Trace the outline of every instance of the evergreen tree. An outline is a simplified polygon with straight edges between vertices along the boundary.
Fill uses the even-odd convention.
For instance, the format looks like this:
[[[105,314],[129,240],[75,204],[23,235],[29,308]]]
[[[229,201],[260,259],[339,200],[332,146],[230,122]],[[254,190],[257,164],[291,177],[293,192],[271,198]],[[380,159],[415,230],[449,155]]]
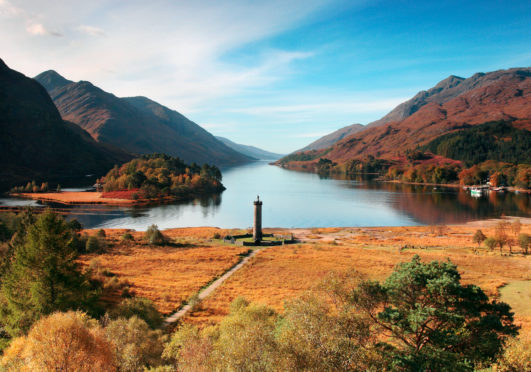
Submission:
[[[12,262],[5,275],[1,288],[5,303],[0,314],[1,319],[8,333],[15,336],[27,331],[36,320],[55,311],[65,311],[71,309],[78,309],[91,310],[97,298],[97,291],[92,289],[87,277],[81,273],[76,262],[77,255],[75,243],[75,234],[62,217],[50,211],[46,211],[38,217],[35,223],[29,225],[24,236],[18,235],[15,243]]]

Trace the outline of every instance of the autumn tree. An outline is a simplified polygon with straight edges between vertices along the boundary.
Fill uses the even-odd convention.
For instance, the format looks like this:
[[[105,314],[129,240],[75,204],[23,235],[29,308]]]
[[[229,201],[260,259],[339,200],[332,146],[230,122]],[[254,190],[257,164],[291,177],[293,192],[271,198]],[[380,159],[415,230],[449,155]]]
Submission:
[[[519,245],[522,249],[525,254],[527,255],[528,253],[529,246],[531,243],[531,237],[527,234],[520,234],[518,239]]]
[[[156,367],[162,364],[161,356],[164,348],[166,337],[161,330],[152,330],[145,321],[135,316],[128,319],[122,318],[110,321],[104,330],[106,338],[112,346],[114,358],[114,362],[120,372],[131,372],[142,371],[146,368],[152,367]]]
[[[109,342],[105,338],[102,330],[95,321],[90,319],[85,313],[69,311],[65,313],[55,313],[36,322],[27,335],[14,339],[9,348],[5,350],[1,363],[6,371],[27,372],[39,371],[44,372],[69,371],[76,372],[111,372],[116,370],[113,360],[113,356]]]
[[[503,247],[507,242],[508,238],[508,230],[510,226],[510,223],[506,221],[501,221],[496,224],[495,229],[495,236],[496,242],[498,245],[500,249],[500,254],[502,251]]]
[[[473,237],[473,241],[478,244],[478,248],[479,248],[482,242],[487,238],[483,233],[482,231],[478,229],[475,233]]]
[[[513,233],[515,238],[517,238],[521,230],[521,223],[519,218],[516,218],[511,225],[511,230]]]
[[[475,366],[492,363],[497,355],[502,349],[505,337],[517,334],[517,328],[513,323],[513,316],[507,304],[490,300],[479,287],[472,285],[462,285],[457,267],[450,262],[438,262],[422,263],[420,257],[416,256],[409,262],[399,264],[385,282],[365,281],[352,293],[352,301],[359,309],[370,318],[374,331],[391,338],[391,342],[381,341],[381,352],[389,359],[389,368],[393,370],[420,371],[472,371]]]
[[[35,222],[24,227],[25,235],[14,237],[14,250],[12,262],[4,276],[1,289],[5,302],[0,313],[0,317],[8,333],[15,336],[27,331],[36,320],[43,316],[59,310],[80,309],[92,310],[99,293],[93,289],[88,279],[81,271],[76,261],[77,255],[75,240],[75,234],[62,217],[50,211],[46,211],[37,218]]]

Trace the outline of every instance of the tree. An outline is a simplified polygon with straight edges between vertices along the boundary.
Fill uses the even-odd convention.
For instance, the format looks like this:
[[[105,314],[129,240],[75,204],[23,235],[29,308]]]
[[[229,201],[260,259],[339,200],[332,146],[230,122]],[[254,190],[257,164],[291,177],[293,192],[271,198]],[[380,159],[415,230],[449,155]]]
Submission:
[[[473,241],[478,244],[478,248],[479,248],[482,242],[485,241],[486,237],[481,230],[478,229],[475,233],[473,237]]]
[[[28,372],[34,371],[49,372],[61,371],[84,372],[99,372],[116,371],[110,346],[106,339],[100,327],[84,313],[70,311],[66,313],[55,313],[38,321],[31,329],[27,336],[16,338],[5,352],[1,364],[7,371]]]
[[[171,360],[175,365],[178,371],[187,372],[209,372],[215,370],[214,364],[212,358],[213,345],[210,339],[194,325],[185,323],[172,335],[171,339],[165,346],[163,357],[168,360]]]
[[[528,253],[528,249],[531,242],[531,238],[528,234],[522,233],[524,234],[520,234],[518,239],[519,245],[527,256]]]
[[[1,290],[6,302],[0,314],[6,329],[12,336],[16,336],[28,330],[33,323],[43,315],[50,314],[55,311],[65,311],[71,309],[94,310],[94,305],[98,297],[98,292],[92,288],[87,278],[80,270],[76,261],[77,255],[75,240],[75,234],[62,217],[50,211],[46,211],[37,218],[35,222],[27,227],[25,236],[15,242],[13,260],[4,277]]]
[[[500,254],[502,251],[503,246],[507,243],[508,237],[508,236],[507,232],[510,226],[510,223],[506,221],[501,221],[496,224],[495,229],[495,238],[498,245],[500,249]]]
[[[491,252],[493,250],[497,243],[496,239],[492,237],[488,237],[490,238],[485,239],[484,243]]]
[[[519,218],[515,219],[511,225],[511,229],[515,237],[516,238],[519,234],[521,230],[521,223]]]
[[[242,299],[232,302],[229,314],[220,324],[213,346],[214,346],[213,357],[215,365],[221,370],[250,371],[271,371],[275,363],[275,356],[277,349],[277,345],[275,341],[275,330],[277,315],[272,309],[263,305],[251,304]]]
[[[115,364],[120,372],[131,372],[142,371],[148,367],[155,367],[162,364],[161,357],[166,339],[166,337],[161,330],[153,330],[140,318],[134,316],[128,319],[122,318],[112,321],[106,326],[104,331],[108,341],[112,346]]]
[[[502,348],[504,339],[517,333],[517,328],[513,323],[513,316],[507,304],[489,300],[479,287],[472,285],[462,286],[456,266],[450,262],[438,262],[422,263],[420,257],[416,256],[409,262],[399,264],[385,282],[369,281],[362,282],[352,295],[352,303],[370,318],[375,331],[392,338],[392,342],[381,342],[382,353],[388,358],[390,370],[422,371],[429,370],[446,371],[472,371],[476,365],[492,363]]]

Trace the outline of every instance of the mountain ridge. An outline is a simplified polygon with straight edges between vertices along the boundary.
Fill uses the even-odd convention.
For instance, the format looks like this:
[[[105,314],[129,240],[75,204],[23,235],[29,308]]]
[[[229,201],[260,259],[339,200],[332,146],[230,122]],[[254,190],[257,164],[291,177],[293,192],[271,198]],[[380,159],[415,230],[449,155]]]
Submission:
[[[0,59],[0,163],[2,167],[0,181],[0,187],[8,187],[20,184],[34,179],[39,182],[56,180],[62,178],[82,177],[88,174],[103,174],[114,165],[130,160],[131,156],[111,146],[97,143],[89,134],[77,126],[62,119],[59,112],[44,87],[34,80],[10,68]]]
[[[451,76],[428,90],[419,92],[411,99],[399,105],[379,121],[373,122],[360,132],[344,138],[324,151],[326,158],[339,163],[354,159],[363,159],[369,156],[392,160],[404,155],[407,149],[411,150],[423,145],[444,134],[459,130],[464,125],[476,125],[498,120],[511,121],[516,128],[531,129],[531,67],[495,71],[488,73],[477,73],[466,79]],[[408,110],[415,111],[403,119],[385,122],[390,117],[403,114]],[[421,107],[416,107],[415,102]]]
[[[71,82],[52,70],[40,74],[35,77],[48,91],[63,118],[78,125],[89,132],[98,142],[111,144],[128,152],[141,154],[157,152],[179,157],[188,163],[207,163],[223,166],[242,164],[253,160],[233,150],[214,138],[214,136],[181,114],[145,97],[129,97],[121,98],[98,87],[87,81]]]
[[[251,157],[261,160],[276,160],[284,156],[284,155],[271,152],[262,149],[254,146],[248,145],[239,144],[232,141],[224,137],[216,136],[216,138],[228,146],[239,152]]]

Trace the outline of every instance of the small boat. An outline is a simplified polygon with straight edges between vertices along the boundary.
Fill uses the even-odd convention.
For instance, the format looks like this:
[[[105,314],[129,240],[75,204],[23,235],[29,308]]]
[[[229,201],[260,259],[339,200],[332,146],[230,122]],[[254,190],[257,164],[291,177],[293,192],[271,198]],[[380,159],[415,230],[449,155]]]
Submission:
[[[481,188],[477,188],[478,187],[474,188],[470,188],[470,190],[471,196],[475,197],[479,197],[483,194],[483,190]]]

